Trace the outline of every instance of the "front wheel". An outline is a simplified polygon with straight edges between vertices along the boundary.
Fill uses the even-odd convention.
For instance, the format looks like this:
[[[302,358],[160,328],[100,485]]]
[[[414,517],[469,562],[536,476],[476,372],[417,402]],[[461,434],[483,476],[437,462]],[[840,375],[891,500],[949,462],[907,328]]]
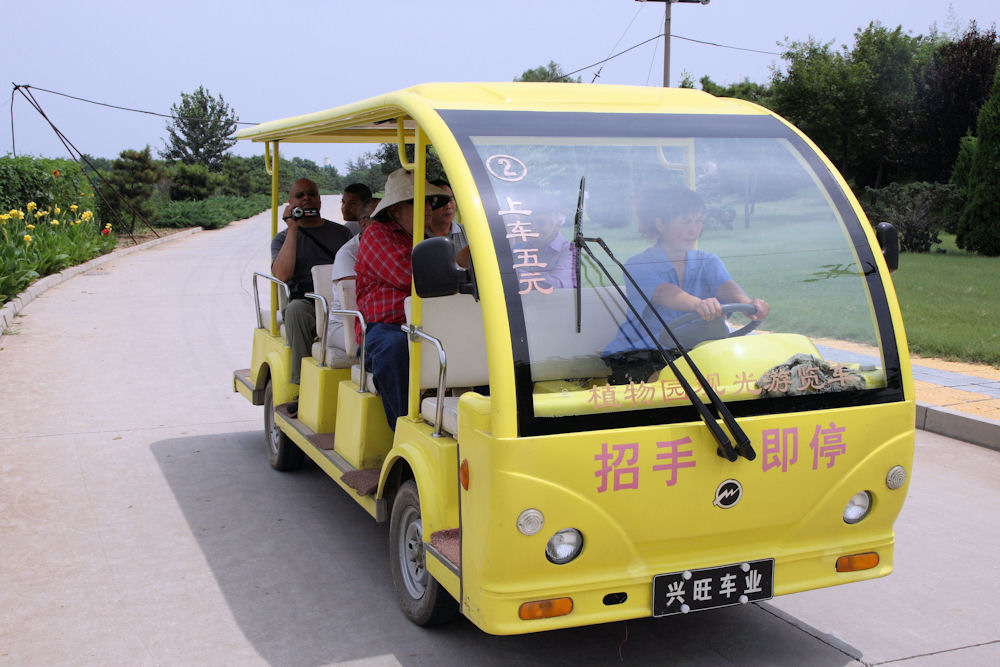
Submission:
[[[427,572],[419,498],[414,480],[408,480],[400,487],[393,504],[390,521],[390,564],[394,586],[401,607],[407,617],[416,624],[422,626],[438,625],[453,620],[458,614],[458,604],[442,586]]]
[[[265,389],[264,401],[265,421],[264,430],[267,454],[270,465],[275,469],[281,471],[290,471],[298,469],[304,461],[304,452],[280,429],[276,423],[274,415],[275,410],[272,384],[269,379]]]

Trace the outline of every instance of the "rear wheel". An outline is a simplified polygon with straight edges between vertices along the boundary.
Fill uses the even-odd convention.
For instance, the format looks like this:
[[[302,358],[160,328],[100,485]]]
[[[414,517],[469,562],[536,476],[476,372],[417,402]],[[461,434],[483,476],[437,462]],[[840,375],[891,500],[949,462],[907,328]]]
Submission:
[[[270,465],[275,469],[281,471],[289,471],[297,469],[302,465],[304,458],[304,453],[288,436],[283,433],[276,423],[272,384],[269,380],[265,390],[264,400],[265,420],[264,430],[267,454]]]
[[[450,595],[427,571],[423,537],[419,498],[414,480],[407,480],[400,488],[395,498],[390,519],[390,564],[394,585],[401,608],[409,619],[417,625],[426,626],[436,625],[452,621],[458,614],[458,604]]]

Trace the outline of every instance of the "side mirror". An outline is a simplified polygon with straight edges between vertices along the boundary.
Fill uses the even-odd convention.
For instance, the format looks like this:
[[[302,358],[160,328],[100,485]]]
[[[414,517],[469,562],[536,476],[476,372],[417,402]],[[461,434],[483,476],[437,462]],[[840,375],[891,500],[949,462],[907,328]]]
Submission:
[[[887,222],[881,222],[876,227],[876,236],[882,251],[885,261],[890,272],[894,272],[898,269],[899,261],[899,247],[898,232],[892,224]]]
[[[422,241],[415,246],[411,254],[413,283],[418,296],[425,298],[454,295],[459,292],[460,284],[466,276],[466,271],[456,264],[454,249],[448,237],[433,237]]]

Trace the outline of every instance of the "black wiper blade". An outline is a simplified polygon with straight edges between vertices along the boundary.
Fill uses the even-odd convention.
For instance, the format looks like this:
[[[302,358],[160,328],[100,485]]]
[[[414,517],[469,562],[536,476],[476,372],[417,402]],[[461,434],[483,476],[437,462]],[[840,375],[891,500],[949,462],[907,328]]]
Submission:
[[[634,306],[615,282],[607,270],[595,257],[586,244],[592,242],[599,244],[606,254],[622,271],[624,276],[628,279],[667,333],[691,369],[713,407],[735,439],[739,453],[752,462],[756,457],[756,453],[751,444],[749,438],[740,426],[726,405],[720,398],[693,360],[654,306],[650,298],[643,291],[627,269],[614,255],[602,238],[581,238],[583,247],[616,287],[630,309],[635,315],[638,322],[654,342],[658,351],[669,366],[703,417],[708,413],[711,420],[706,422],[715,435],[717,429],[725,439],[725,443],[716,435],[723,455],[732,462],[739,456],[733,449],[728,438],[721,431],[714,417],[693,392],[668,355]]]
[[[581,333],[581,274],[580,251],[583,243],[582,228],[582,220],[584,203],[585,187],[585,176],[582,176],[580,183],[577,208],[575,216],[574,229],[574,255],[575,299],[576,333]]]
[[[626,305],[636,317],[638,322],[646,331],[656,346],[663,360],[673,373],[692,404],[718,443],[720,455],[731,461],[735,461],[739,455],[733,447],[729,438],[718,424],[716,418],[698,396],[687,380],[675,365],[672,358],[664,349],[642,318],[641,314],[616,282],[606,267],[595,255],[587,244],[588,241],[597,241],[613,257],[601,239],[595,239],[581,238],[581,247],[608,278],[612,286],[616,289]]]

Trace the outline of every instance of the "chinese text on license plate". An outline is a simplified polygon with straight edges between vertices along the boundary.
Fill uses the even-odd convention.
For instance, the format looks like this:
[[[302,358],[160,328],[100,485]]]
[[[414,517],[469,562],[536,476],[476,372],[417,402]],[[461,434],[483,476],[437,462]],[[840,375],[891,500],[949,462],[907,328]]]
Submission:
[[[725,566],[658,575],[653,578],[653,616],[659,616],[704,610],[768,599],[773,596],[773,558]]]

